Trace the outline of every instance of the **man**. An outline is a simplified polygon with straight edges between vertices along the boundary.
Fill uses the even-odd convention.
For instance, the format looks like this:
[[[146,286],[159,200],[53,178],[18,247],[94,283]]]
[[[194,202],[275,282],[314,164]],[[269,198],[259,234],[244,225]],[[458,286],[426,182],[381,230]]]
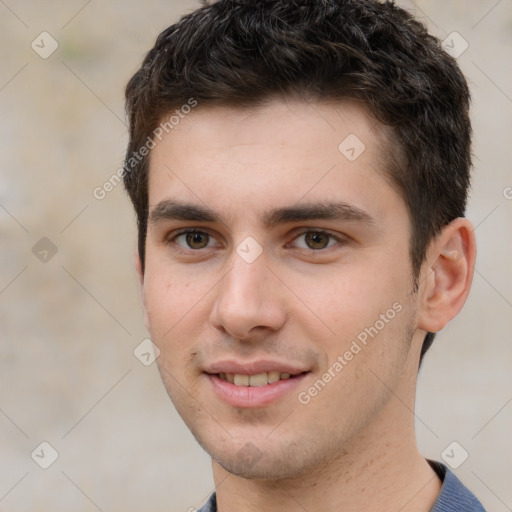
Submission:
[[[163,32],[126,89],[130,136],[124,171],[125,184],[137,213],[139,236],[137,262],[147,326],[160,352],[157,366],[174,405],[202,447],[211,455],[216,491],[201,511],[239,511],[483,511],[483,507],[444,465],[425,460],[417,449],[414,432],[414,399],[419,364],[435,335],[461,310],[470,289],[476,252],[472,225],[464,217],[470,167],[469,91],[461,71],[424,27],[395,5],[369,0],[221,0],[189,14]]]

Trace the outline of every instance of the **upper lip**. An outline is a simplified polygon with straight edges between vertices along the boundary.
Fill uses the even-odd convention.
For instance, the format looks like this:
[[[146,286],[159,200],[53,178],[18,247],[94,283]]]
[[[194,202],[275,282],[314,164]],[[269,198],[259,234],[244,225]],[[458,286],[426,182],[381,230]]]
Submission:
[[[225,360],[212,363],[206,366],[204,371],[209,374],[227,373],[231,374],[250,375],[255,375],[267,372],[276,371],[282,373],[288,373],[292,375],[296,375],[310,370],[301,366],[285,362],[270,360],[259,360],[247,362],[242,362],[231,360]]]

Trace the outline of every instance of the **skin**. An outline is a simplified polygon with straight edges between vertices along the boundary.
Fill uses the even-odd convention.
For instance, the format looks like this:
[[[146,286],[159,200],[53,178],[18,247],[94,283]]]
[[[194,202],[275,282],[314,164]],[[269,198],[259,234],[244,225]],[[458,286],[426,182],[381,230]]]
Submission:
[[[409,248],[410,221],[404,202],[381,172],[386,132],[359,105],[347,102],[332,104],[273,98],[264,107],[250,111],[224,107],[196,108],[152,150],[149,179],[150,212],[144,274],[137,259],[146,324],[161,353],[157,360],[164,384],[176,408],[198,441],[212,456],[219,512],[263,510],[430,511],[442,484],[417,449],[414,433],[414,400],[420,350],[426,331],[438,332],[461,309],[470,287],[475,256],[475,244],[471,223],[457,218],[431,243],[419,277],[419,289],[414,291]],[[296,390],[263,407],[245,408],[226,404],[215,393],[204,367],[225,358],[243,362],[266,359],[289,362],[309,371]],[[356,218],[291,220],[270,225],[263,222],[264,213],[272,209],[338,201],[364,212],[370,220]],[[372,325],[397,302],[402,308],[307,405],[298,401],[296,392],[308,390],[349,348],[359,333]],[[162,205],[171,200],[206,207],[222,218],[216,221],[170,219]],[[349,161],[337,148],[350,133],[356,135],[367,147],[355,161]],[[263,252],[249,264],[235,250],[247,236],[255,238]],[[190,248],[185,235],[176,235],[182,229],[202,231],[203,248]],[[309,248],[305,231],[325,231],[333,237],[318,235],[325,248]]]

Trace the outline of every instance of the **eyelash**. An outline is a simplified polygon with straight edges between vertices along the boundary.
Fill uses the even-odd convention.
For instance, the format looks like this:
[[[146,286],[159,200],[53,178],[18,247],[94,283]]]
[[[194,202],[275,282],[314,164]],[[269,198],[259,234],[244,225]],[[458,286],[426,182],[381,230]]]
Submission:
[[[194,233],[198,233],[209,237],[214,238],[208,231],[196,229],[186,229],[181,231],[180,231],[169,238],[167,243],[174,246],[174,249],[179,252],[184,254],[188,254],[192,252],[198,253],[204,249],[208,249],[209,247],[199,249],[195,249],[188,247],[186,248],[176,243],[175,241],[179,236]],[[343,237],[333,235],[332,233],[319,229],[308,229],[300,232],[295,235],[291,242],[295,241],[300,237],[309,233],[320,234],[329,237],[328,245],[324,248],[319,249],[303,248],[297,248],[301,250],[307,250],[311,252],[318,253],[334,247],[336,244],[329,245],[332,240],[335,240],[338,244],[345,241]],[[290,244],[286,244],[287,247]]]

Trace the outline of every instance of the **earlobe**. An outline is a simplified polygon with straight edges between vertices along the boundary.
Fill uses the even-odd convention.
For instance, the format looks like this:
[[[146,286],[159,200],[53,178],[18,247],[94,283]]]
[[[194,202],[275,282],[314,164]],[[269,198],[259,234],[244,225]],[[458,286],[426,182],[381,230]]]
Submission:
[[[418,327],[428,332],[438,332],[453,318],[457,315],[466,301],[472,281],[476,256],[476,246],[473,226],[466,218],[458,218],[447,225],[432,243],[429,249],[422,273],[422,280],[420,286]]]

